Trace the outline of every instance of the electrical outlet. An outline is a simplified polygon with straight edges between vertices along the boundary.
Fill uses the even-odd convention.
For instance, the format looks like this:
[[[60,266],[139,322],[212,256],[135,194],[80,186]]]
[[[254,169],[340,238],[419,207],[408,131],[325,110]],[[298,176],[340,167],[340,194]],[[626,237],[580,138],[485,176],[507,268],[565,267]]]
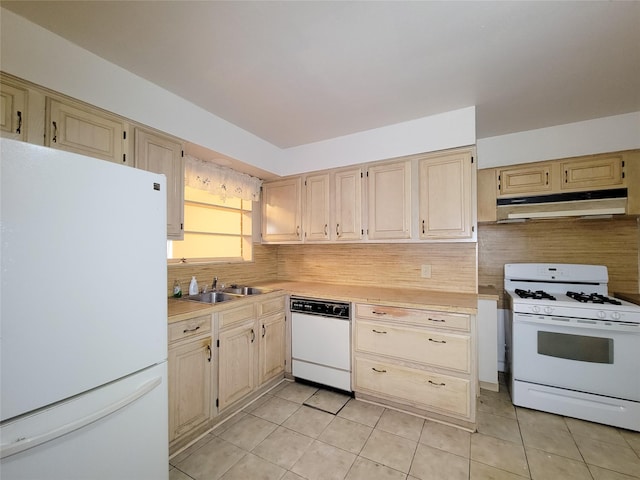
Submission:
[[[421,267],[421,277],[424,278],[431,278],[431,265],[429,264],[423,264]]]

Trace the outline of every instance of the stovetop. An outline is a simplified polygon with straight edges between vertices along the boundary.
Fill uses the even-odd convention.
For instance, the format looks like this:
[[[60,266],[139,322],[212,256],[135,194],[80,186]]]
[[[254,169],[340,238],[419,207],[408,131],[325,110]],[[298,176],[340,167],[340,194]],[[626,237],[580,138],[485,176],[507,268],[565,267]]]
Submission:
[[[596,292],[587,293],[583,292],[567,291],[565,294],[568,299],[576,301],[580,303],[606,304],[613,305],[622,305],[622,301]],[[517,297],[525,299],[542,300],[547,300],[556,301],[557,297],[543,290],[535,290],[535,291],[516,288],[514,291]]]
[[[510,298],[511,309],[515,312],[609,321],[640,323],[640,306],[608,295],[608,272],[605,266],[561,264],[505,264],[505,288]]]

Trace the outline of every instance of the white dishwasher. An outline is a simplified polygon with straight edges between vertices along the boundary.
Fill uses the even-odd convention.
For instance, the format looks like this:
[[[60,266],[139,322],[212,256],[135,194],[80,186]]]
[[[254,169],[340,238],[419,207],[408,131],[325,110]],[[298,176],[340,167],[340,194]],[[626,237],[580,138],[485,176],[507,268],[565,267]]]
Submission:
[[[351,392],[351,348],[350,303],[330,300],[296,297],[291,297],[290,305],[292,316],[292,373],[294,377],[346,391]]]

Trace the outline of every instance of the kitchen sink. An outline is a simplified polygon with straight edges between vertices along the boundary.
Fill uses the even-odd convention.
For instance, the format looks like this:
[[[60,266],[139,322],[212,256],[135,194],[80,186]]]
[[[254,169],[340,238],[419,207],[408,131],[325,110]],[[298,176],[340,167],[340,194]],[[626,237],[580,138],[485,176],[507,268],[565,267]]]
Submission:
[[[186,300],[194,301],[204,303],[220,303],[230,301],[235,299],[239,297],[237,297],[224,292],[213,292],[201,293],[196,295],[192,295],[181,297]]]
[[[236,285],[232,285],[232,286],[225,288],[224,291],[226,293],[238,295],[255,295],[264,293],[263,290],[253,287]]]

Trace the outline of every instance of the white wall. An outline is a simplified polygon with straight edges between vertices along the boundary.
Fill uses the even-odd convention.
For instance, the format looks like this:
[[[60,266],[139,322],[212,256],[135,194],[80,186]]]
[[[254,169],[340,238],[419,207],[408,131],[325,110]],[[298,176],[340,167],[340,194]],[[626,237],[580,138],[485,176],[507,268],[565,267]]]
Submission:
[[[478,168],[489,168],[498,166],[609,152],[640,148],[640,112],[608,117],[505,135],[481,139],[477,140]]]
[[[281,149],[169,92],[85,50],[5,9],[0,10],[0,66],[3,71],[78,99],[234,158],[241,160],[268,171],[272,171],[277,159],[281,154]]]
[[[293,174],[379,160],[418,153],[435,151],[450,148],[475,144],[475,106],[466,108],[349,135],[328,140],[286,149],[280,160],[281,164],[278,170],[287,174]]]

